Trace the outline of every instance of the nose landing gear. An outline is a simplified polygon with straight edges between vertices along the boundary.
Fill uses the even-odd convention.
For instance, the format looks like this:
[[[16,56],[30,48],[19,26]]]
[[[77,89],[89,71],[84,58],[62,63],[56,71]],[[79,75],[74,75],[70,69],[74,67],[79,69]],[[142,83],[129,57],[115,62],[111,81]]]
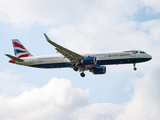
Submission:
[[[133,70],[137,71],[135,70],[137,70],[136,65],[137,64],[133,63]]]

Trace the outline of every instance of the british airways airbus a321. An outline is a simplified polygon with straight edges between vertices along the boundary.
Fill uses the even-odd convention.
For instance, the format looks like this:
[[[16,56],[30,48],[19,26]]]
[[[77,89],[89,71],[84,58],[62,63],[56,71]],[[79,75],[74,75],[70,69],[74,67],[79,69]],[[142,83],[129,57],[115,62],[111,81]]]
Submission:
[[[72,51],[61,46],[50,40],[46,34],[44,34],[47,40],[50,44],[54,46],[57,51],[58,52],[63,55],[55,55],[39,56],[35,56],[31,55],[28,51],[21,43],[18,39],[14,39],[12,40],[15,54],[15,56],[14,56],[7,54],[5,55],[12,59],[8,62],[16,64],[27,66],[41,68],[63,68],[68,67],[72,68],[76,71],[82,72],[79,74],[83,77],[85,77],[85,75],[84,71],[86,71],[88,70],[94,74],[105,74],[106,72],[106,66],[102,66],[105,65],[112,65],[117,64],[115,65],[122,64],[133,64],[133,69],[136,70],[137,70],[136,66],[136,63],[144,62],[148,61],[152,59],[151,55],[150,55],[143,51],[139,50],[116,51],[112,52],[101,52],[85,54],[79,54]]]

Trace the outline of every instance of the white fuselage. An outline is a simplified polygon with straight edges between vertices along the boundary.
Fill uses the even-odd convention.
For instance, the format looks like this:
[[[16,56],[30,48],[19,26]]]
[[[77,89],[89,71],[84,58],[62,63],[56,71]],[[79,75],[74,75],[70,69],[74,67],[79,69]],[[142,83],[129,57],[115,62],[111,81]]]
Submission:
[[[97,61],[97,65],[95,66],[101,65],[105,65],[122,64],[126,64],[135,63],[144,62],[150,60],[152,57],[148,54],[142,51],[138,50],[133,50],[138,52],[128,51],[122,51],[106,52],[92,53],[84,54],[80,54],[85,57],[92,56],[96,57]],[[45,56],[33,56],[21,58],[22,59],[25,61],[21,62],[17,62],[16,60],[15,64],[18,64],[28,66],[42,68],[57,68],[68,67],[72,67],[72,63],[71,65],[70,60],[61,55],[47,55]]]
[[[61,54],[62,55],[56,55],[36,56],[32,56],[29,52],[22,44],[18,39],[12,39],[12,41],[14,49],[15,56],[10,55],[8,54],[4,54],[8,57],[12,59],[8,61],[11,63],[27,66],[39,68],[63,68],[68,67],[73,68],[74,71],[78,71],[82,73],[79,74],[83,77],[85,77],[84,71],[88,70],[94,74],[105,74],[106,72],[106,66],[103,65],[126,64],[133,64],[134,68],[132,69],[137,70],[136,66],[136,62],[137,63],[148,61],[153,58],[151,56],[143,51],[139,50],[118,51],[108,52],[103,52],[80,54],[74,52],[56,43],[49,39],[49,37],[44,33],[45,39],[46,37],[47,42],[54,46],[57,52]]]

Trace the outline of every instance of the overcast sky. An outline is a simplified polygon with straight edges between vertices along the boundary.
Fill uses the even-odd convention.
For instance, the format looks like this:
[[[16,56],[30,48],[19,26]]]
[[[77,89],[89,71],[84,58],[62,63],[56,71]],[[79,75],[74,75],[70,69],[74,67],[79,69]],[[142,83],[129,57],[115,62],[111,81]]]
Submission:
[[[0,109],[0,120],[42,120],[46,119],[51,120],[126,120],[159,120],[160,106],[160,60],[160,0],[72,0],[13,0],[1,0],[0,3],[0,53]],[[131,50],[133,49],[145,51],[153,57],[151,61],[137,64],[137,72],[133,71],[133,65],[118,65],[107,66],[107,73],[103,75],[97,75],[87,72],[85,78],[80,77],[79,73],[69,68],[61,69],[39,69],[16,65],[7,62],[10,60],[3,54],[9,54],[14,55],[11,39],[19,39],[32,55],[48,55],[57,54],[55,48],[46,41],[43,33],[45,33],[55,42],[64,46],[73,51],[80,53],[120,50]]]

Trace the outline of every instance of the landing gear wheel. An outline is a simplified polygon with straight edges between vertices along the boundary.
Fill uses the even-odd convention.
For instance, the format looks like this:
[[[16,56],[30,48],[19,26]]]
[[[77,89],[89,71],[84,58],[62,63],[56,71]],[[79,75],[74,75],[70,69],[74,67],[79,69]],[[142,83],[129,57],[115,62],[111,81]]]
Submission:
[[[79,75],[81,75],[81,77],[85,77],[85,73],[83,72]]]
[[[74,66],[76,67],[73,67],[74,71],[78,71],[78,67]]]
[[[137,69],[135,63],[133,63],[134,68],[133,68],[136,72]]]
[[[136,72],[137,68],[136,67],[132,69],[134,69]]]

